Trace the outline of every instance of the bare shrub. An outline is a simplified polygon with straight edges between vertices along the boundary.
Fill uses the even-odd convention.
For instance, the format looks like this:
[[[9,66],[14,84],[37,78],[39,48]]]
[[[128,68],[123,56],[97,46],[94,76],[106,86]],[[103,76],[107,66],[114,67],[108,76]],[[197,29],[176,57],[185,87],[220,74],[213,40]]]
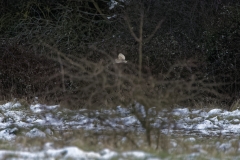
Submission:
[[[129,46],[124,46],[121,49],[126,56],[127,64],[116,64],[114,61],[118,54],[117,50],[112,43],[109,43],[111,39],[105,36],[104,43],[99,42],[91,45],[82,52],[78,54],[76,53],[66,54],[57,48],[42,41],[41,45],[51,50],[51,58],[60,64],[61,82],[61,89],[64,94],[59,98],[62,106],[75,109],[82,108],[87,108],[91,110],[110,108],[114,107],[118,105],[128,106],[134,116],[135,115],[146,132],[146,139],[150,147],[155,139],[151,136],[154,134],[156,139],[160,138],[159,128],[153,125],[158,115],[157,112],[164,108],[170,108],[176,105],[192,105],[197,101],[212,101],[210,100],[225,97],[215,89],[223,83],[218,83],[213,79],[208,79],[200,69],[203,61],[194,57],[186,57],[179,59],[175,58],[172,62],[167,60],[159,66],[164,69],[153,71],[154,66],[148,65],[144,50],[145,45],[151,40],[164,23],[164,18],[160,19],[153,30],[148,35],[144,31],[144,20],[146,17],[142,7],[138,11],[139,19],[138,30],[136,20],[133,28],[131,18],[126,14],[123,19],[126,27],[128,28],[129,32],[138,49],[137,51]],[[107,115],[103,117],[99,117],[100,120],[105,120],[109,118]],[[136,55],[132,55],[127,51],[134,51]],[[111,36],[112,32],[108,32],[108,36]],[[157,139],[157,147],[159,142]]]
[[[152,75],[150,69],[145,65],[140,77],[139,74],[139,65],[130,62],[126,56],[127,63],[116,64],[114,60],[118,54],[112,55],[98,48],[93,45],[89,47],[93,50],[89,54],[98,54],[100,58],[97,62],[81,55],[77,56],[69,55],[64,54],[56,49],[46,44],[43,44],[55,53],[55,61],[59,62],[62,67],[62,89],[67,97],[61,97],[61,105],[64,107],[69,107],[75,109],[84,107],[90,110],[99,110],[114,107],[118,105],[127,106],[139,121],[141,125],[146,131],[146,139],[150,147],[152,144],[152,140],[156,142],[152,135],[157,139],[162,136],[159,132],[159,126],[164,126],[162,121],[157,128],[153,124],[158,116],[159,111],[164,108],[170,108],[176,105],[187,105],[192,105],[197,101],[204,101],[205,99],[204,95],[219,98],[223,96],[215,90],[215,87],[221,85],[208,80],[201,75],[201,72],[192,73],[197,66],[197,60],[192,59],[184,60],[180,60],[168,68],[168,70],[157,75]],[[101,122],[112,118],[105,114],[104,116],[98,117]],[[66,88],[65,84],[69,84],[70,88]],[[159,144],[159,139],[157,142],[157,147]]]
[[[226,98],[218,89],[223,83],[207,75],[204,71],[206,56],[199,48],[194,46],[200,43],[194,41],[202,34],[200,29],[195,33],[200,18],[194,14],[199,3],[191,1],[191,5],[186,5],[188,1],[181,2],[181,9],[185,11],[174,12],[178,5],[166,12],[158,7],[163,5],[158,1],[145,2],[149,1],[131,1],[122,9],[116,8],[116,17],[106,18],[110,11],[105,13],[96,1],[71,1],[66,4],[56,4],[47,12],[49,16],[39,9],[46,7],[42,3],[40,8],[34,2],[29,5],[30,12],[22,18],[16,28],[19,33],[14,37],[24,48],[17,46],[15,51],[3,50],[1,68],[4,72],[0,78],[3,79],[1,95],[7,94],[9,89],[18,84],[17,89],[13,91],[13,96],[19,95],[36,96],[46,101],[52,100],[58,102],[64,107],[73,109],[86,108],[93,111],[114,107],[118,105],[127,106],[131,112],[139,121],[146,133],[146,139],[150,147],[156,141],[156,148],[160,146],[161,135],[159,129],[167,122],[159,122],[158,126],[152,125],[158,117],[158,112],[164,108],[171,108],[177,105],[193,106],[197,101],[209,101]],[[114,60],[121,51],[126,57],[127,63],[116,64]],[[110,118],[106,116],[96,117],[103,121]],[[183,19],[171,15],[178,15],[179,12],[183,15]],[[172,2],[162,8],[166,9]],[[185,27],[192,23],[191,28]],[[42,58],[38,55],[48,56]],[[195,6],[192,11],[191,6]],[[191,19],[191,23],[186,20]],[[11,46],[6,48],[15,48]]]

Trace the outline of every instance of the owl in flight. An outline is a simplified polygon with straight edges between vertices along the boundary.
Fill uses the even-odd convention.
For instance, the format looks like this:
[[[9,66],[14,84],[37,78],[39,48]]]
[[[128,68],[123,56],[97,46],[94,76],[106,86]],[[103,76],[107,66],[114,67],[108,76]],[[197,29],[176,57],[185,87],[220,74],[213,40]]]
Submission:
[[[125,61],[125,56],[121,53],[120,52],[117,59],[115,59],[115,63],[127,63],[126,59]]]

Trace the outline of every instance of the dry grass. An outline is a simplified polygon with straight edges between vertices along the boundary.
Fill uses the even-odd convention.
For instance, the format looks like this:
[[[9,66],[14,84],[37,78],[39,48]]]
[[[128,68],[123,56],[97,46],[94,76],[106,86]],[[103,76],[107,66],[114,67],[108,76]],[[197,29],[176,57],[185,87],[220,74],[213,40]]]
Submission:
[[[8,150],[29,151],[40,151],[44,149],[44,144],[48,142],[52,142],[55,148],[62,148],[68,146],[74,146],[78,147],[83,150],[88,151],[94,151],[98,152],[104,148],[108,148],[114,151],[121,152],[135,150],[141,150],[163,158],[176,158],[180,159],[195,154],[196,158],[207,159],[211,157],[217,158],[224,159],[228,157],[237,157],[239,154],[238,147],[239,149],[239,144],[237,143],[239,139],[238,137],[205,137],[173,135],[172,136],[161,134],[160,141],[160,145],[157,147],[156,145],[152,145],[152,147],[148,147],[148,143],[145,138],[144,134],[140,133],[117,134],[115,135],[111,133],[104,132],[100,133],[96,133],[91,131],[89,132],[83,130],[75,131],[58,132],[54,132],[53,137],[57,137],[55,139],[49,138],[29,138],[22,136],[17,138],[14,143],[1,143],[0,148]],[[230,144],[232,148],[225,148],[219,147],[225,144]]]

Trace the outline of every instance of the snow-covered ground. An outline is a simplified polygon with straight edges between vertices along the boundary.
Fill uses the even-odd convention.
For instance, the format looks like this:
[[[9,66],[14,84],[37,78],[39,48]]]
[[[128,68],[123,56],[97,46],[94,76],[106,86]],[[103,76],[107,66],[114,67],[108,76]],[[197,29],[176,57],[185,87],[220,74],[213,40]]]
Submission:
[[[97,132],[104,130],[133,130],[137,132],[144,132],[144,128],[142,128],[141,124],[135,115],[131,114],[130,110],[119,106],[111,110],[104,110],[89,112],[83,109],[82,110],[74,111],[63,108],[58,105],[50,106],[39,104],[38,103],[30,106],[23,105],[18,102],[9,102],[0,106],[0,141],[5,143],[16,144],[16,139],[20,136],[24,136],[30,138],[43,138],[56,139],[52,133],[56,130],[64,130],[62,131],[83,129],[84,130],[93,130]],[[198,141],[198,137],[204,137],[229,136],[231,140],[223,141],[218,141],[212,144],[219,152],[229,152],[240,153],[240,144],[239,140],[240,130],[240,112],[238,109],[233,111],[227,111],[220,109],[213,109],[209,110],[203,109],[197,109],[177,108],[170,111],[165,109],[158,113],[156,117],[153,118],[151,125],[156,128],[161,128],[161,132],[164,134],[173,135],[185,135],[188,137],[183,141],[187,141],[192,144],[195,151],[191,154],[183,155],[190,159],[201,154],[205,155],[209,152],[203,148],[205,147],[194,143]],[[141,151],[116,152],[116,151],[104,148],[98,152],[89,151],[85,151],[75,146],[56,147],[53,142],[47,142],[38,150],[27,148],[17,150],[5,149],[0,149],[0,159],[6,159],[6,157],[14,159],[110,159],[118,157],[123,159],[127,159],[130,157],[133,159],[161,159],[161,157]],[[171,137],[170,142],[171,145],[168,151],[169,153],[177,151],[178,141]],[[136,105],[138,111],[141,112],[141,118],[146,116],[142,105]],[[149,111],[150,112],[154,112],[154,108]],[[110,116],[114,114],[116,116]],[[238,159],[239,157],[234,157]]]

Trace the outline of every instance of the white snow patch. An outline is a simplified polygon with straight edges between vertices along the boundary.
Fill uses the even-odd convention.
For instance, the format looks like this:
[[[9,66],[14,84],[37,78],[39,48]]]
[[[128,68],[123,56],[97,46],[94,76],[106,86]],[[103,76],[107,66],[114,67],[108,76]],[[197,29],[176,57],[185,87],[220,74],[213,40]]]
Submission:
[[[173,115],[178,116],[185,116],[189,114],[189,109],[187,108],[178,108],[173,110]]]
[[[4,110],[17,108],[21,107],[21,104],[19,102],[13,103],[15,102],[9,102],[1,106],[1,110]]]
[[[31,138],[40,137],[46,137],[46,134],[38,129],[36,128],[35,128],[30,131],[26,133],[26,137],[27,136]]]
[[[51,110],[55,109],[59,107],[59,105],[49,106],[44,105],[40,104],[34,104],[36,105],[32,105],[31,104],[30,109],[33,111],[31,112],[38,113],[48,110]]]
[[[6,128],[8,129],[1,130],[0,133],[0,139],[7,140],[11,140],[15,139],[16,135],[13,133],[15,132],[19,129],[15,128],[12,128],[14,129]]]
[[[213,109],[209,111],[208,114],[209,116],[219,114],[223,111],[220,109]]]

